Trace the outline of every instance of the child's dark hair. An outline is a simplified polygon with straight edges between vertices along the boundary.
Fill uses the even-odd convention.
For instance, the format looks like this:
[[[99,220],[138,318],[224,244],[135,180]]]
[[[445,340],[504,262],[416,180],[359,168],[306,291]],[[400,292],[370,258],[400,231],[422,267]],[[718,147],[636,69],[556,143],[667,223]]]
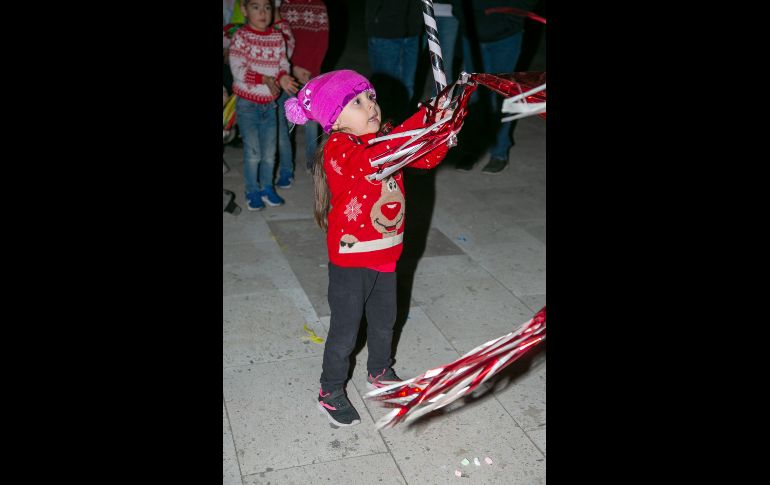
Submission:
[[[275,4],[275,0],[267,0],[271,7],[271,9],[274,13],[277,10]],[[241,0],[240,4],[245,10],[248,5],[249,1],[249,0]],[[271,23],[271,24],[275,22],[275,17],[273,12],[273,17]]]
[[[315,195],[314,202],[314,218],[319,227],[325,231],[328,229],[328,221],[327,217],[330,209],[330,193],[324,168],[324,149],[330,135],[336,131],[332,131],[330,134],[325,136],[323,140],[319,145],[314,156],[313,168],[314,190]]]
[[[241,5],[244,7],[248,6],[249,0],[241,0],[240,5]],[[275,8],[275,0],[268,0],[268,2],[271,6],[274,10]]]

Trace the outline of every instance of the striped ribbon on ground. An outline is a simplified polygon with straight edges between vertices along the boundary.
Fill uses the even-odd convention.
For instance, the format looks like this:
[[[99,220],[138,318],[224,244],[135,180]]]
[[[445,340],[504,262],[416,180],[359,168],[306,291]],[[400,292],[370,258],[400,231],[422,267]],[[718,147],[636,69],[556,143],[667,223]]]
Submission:
[[[428,42],[432,69],[437,93],[444,89],[447,85],[446,76],[444,70],[444,66],[441,49],[437,34],[437,27],[434,14],[432,0],[422,0],[423,16]]]

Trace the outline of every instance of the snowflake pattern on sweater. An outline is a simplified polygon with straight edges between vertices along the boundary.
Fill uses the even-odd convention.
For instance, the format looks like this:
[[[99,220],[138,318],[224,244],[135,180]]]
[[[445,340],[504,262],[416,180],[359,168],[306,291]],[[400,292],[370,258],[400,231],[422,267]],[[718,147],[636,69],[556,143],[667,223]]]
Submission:
[[[286,22],[277,22],[274,26],[262,31],[256,31],[246,24],[234,33],[230,48],[230,65],[233,76],[233,92],[239,97],[261,104],[268,103],[277,99],[280,94],[272,95],[267,85],[263,80],[263,76],[271,76],[278,80],[290,71],[289,58],[294,41],[291,29]]]
[[[354,197],[346,207],[345,214],[350,222],[350,220],[357,221],[357,216],[363,212],[360,209],[362,204],[358,202],[357,197]]]
[[[281,4],[280,9],[281,17],[290,24],[296,41],[296,48],[290,56],[292,65],[304,68],[311,72],[311,77],[320,74],[321,65],[328,49],[329,23],[326,5],[320,0],[284,0]]]
[[[282,3],[280,9],[282,18],[288,21],[294,29],[308,30],[317,32],[327,30],[328,32],[328,20],[327,9],[322,3],[318,2],[287,1]]]

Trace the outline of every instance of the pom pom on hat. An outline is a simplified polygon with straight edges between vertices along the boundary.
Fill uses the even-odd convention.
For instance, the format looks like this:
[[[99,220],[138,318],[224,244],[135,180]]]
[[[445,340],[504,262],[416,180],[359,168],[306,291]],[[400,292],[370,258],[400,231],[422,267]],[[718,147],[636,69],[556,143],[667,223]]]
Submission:
[[[285,101],[284,105],[286,117],[289,121],[296,124],[303,125],[309,120],[302,108],[297,97],[292,97]]]

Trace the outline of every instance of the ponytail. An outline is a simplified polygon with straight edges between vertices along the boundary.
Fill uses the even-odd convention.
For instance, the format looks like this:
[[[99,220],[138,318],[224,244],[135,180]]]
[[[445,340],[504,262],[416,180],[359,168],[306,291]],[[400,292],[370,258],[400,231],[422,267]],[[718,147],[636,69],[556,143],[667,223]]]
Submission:
[[[328,214],[330,210],[330,193],[324,168],[324,149],[329,137],[327,136],[319,145],[314,158],[313,168],[314,190],[315,195],[314,206],[314,218],[319,227],[325,231],[328,229]]]

